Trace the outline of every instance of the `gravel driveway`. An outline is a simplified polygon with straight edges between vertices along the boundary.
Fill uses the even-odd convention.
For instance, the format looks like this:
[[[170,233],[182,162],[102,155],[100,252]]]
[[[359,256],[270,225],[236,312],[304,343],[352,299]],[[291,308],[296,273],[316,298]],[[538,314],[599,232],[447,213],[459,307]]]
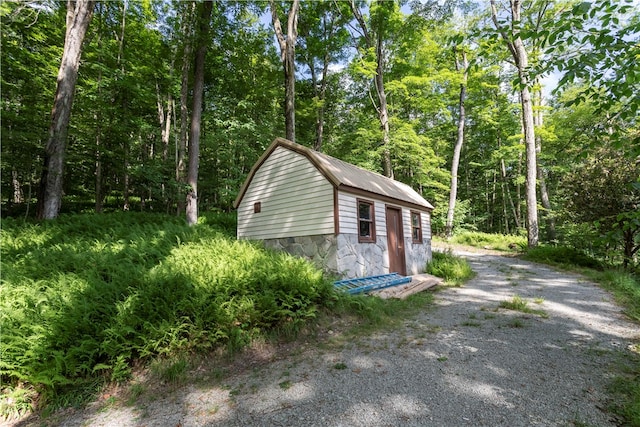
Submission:
[[[287,355],[276,355],[277,360],[258,369],[249,369],[211,385],[205,381],[174,390],[133,406],[115,405],[105,408],[100,405],[56,419],[55,425],[130,426],[437,426],[603,426],[616,425],[611,416],[602,410],[607,400],[605,388],[614,373],[613,369],[630,349],[631,340],[640,338],[640,328],[625,319],[609,294],[577,275],[562,272],[514,258],[482,253],[463,252],[478,276],[463,287],[440,290],[435,295],[435,306],[406,321],[403,326],[392,331],[361,338],[338,346],[309,346],[306,350]],[[500,308],[500,302],[512,300],[517,294],[536,314]]]

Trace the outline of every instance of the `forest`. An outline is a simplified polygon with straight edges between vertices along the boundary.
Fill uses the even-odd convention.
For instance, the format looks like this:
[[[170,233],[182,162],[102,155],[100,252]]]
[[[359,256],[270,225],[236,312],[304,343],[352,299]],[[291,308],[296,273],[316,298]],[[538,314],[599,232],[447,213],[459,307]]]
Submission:
[[[139,2],[49,1],[2,2],[2,216],[54,218],[60,213],[130,210],[186,215],[188,223],[196,223],[199,210],[227,212],[250,168],[273,138],[281,136],[411,185],[435,205],[433,232],[446,235],[465,230],[527,235],[529,247],[544,242],[565,244],[629,265],[637,263],[640,229],[638,94],[640,75],[638,67],[640,21],[637,3],[606,1],[449,1],[241,1],[193,2],[148,0]]]
[[[637,1],[517,0],[418,0],[92,1],[0,1],[1,35],[1,202],[2,220],[0,316],[2,335],[0,416],[20,414],[51,404],[56,407],[80,404],[107,383],[127,381],[141,362],[170,360],[164,366],[172,370],[185,354],[202,354],[222,346],[233,351],[269,334],[294,335],[323,313],[355,312],[373,318],[428,303],[430,297],[422,295],[402,306],[336,295],[328,277],[302,260],[236,239],[233,202],[251,167],[275,138],[282,137],[410,185],[435,206],[432,217],[433,234],[442,239],[490,238],[545,263],[550,249],[562,262],[595,269],[626,306],[629,317],[639,320],[640,194],[640,7]],[[626,399],[634,405],[632,419],[640,420],[640,389],[634,380]]]

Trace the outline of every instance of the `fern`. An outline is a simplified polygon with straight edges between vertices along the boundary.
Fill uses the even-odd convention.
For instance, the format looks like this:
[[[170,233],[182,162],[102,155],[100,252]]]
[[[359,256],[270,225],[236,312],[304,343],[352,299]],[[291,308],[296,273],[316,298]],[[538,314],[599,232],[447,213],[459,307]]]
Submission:
[[[264,250],[260,244],[236,241],[228,231],[229,222],[210,215],[197,227],[189,227],[175,217],[138,213],[62,216],[57,220],[40,224],[28,224],[2,219],[2,286],[0,290],[0,326],[2,333],[0,372],[3,384],[36,388],[52,399],[70,387],[90,383],[94,388],[96,379],[122,381],[129,377],[131,362],[193,351],[205,351],[215,346],[225,346],[233,350],[241,348],[257,335],[299,323],[314,317],[322,305],[334,303],[333,288],[320,271],[305,261],[280,253]]]

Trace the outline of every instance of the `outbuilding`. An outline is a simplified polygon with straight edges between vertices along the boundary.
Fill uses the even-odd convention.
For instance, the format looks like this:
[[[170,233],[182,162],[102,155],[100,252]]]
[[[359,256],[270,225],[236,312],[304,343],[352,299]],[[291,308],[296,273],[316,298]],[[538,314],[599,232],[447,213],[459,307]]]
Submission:
[[[279,137],[268,148],[251,169],[234,203],[238,215],[237,234],[239,239],[262,240],[267,247],[285,251],[311,260],[324,269],[343,278],[352,278],[394,273],[413,275],[423,273],[427,264],[431,259],[431,213],[434,207],[418,193],[407,185]]]

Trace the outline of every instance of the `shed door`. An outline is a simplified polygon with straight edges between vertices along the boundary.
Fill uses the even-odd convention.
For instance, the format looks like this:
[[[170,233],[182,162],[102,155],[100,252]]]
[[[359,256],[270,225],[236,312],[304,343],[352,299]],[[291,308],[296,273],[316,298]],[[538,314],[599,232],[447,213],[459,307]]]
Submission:
[[[403,233],[402,216],[401,209],[386,207],[386,221],[388,241],[389,261],[390,274],[396,272],[402,275],[406,275],[406,270]]]

